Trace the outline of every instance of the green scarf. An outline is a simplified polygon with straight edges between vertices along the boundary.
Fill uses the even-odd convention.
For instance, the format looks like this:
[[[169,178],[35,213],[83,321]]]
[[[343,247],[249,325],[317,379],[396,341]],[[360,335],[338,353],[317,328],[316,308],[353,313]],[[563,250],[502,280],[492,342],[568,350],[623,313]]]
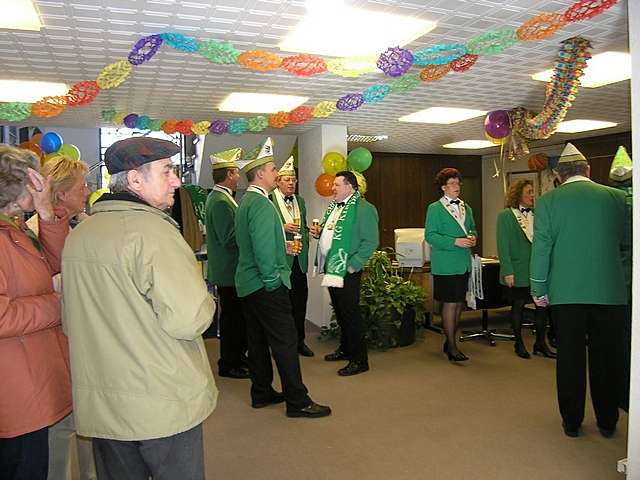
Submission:
[[[322,281],[322,286],[342,288],[344,284],[344,278],[347,273],[347,264],[348,254],[350,246],[353,226],[356,216],[357,203],[360,198],[359,192],[355,191],[343,208],[338,217],[334,228],[334,232],[331,247],[327,254],[324,266],[325,275]],[[333,211],[337,205],[335,201],[331,201],[322,221],[323,228]]]

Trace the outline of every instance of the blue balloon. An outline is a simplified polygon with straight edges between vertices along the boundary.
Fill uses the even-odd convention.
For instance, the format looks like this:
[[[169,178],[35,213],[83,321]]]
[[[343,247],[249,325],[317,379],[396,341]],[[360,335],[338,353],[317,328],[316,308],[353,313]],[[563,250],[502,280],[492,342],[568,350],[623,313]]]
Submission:
[[[559,161],[560,156],[549,156],[548,159],[548,166],[550,169],[554,169],[556,168]]]
[[[48,154],[56,151],[60,148],[63,143],[62,137],[58,134],[54,132],[48,132],[41,137],[40,143],[40,147],[44,153]]]

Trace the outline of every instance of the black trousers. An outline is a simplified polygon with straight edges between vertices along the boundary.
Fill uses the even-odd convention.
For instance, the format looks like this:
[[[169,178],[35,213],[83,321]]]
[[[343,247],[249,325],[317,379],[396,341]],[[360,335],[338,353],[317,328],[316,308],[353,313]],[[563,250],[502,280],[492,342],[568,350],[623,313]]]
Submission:
[[[240,300],[237,295],[236,288],[232,286],[219,286],[217,288],[220,299],[221,306],[220,325],[220,358],[217,365],[222,369],[237,368],[246,366],[245,355],[247,348],[247,336],[246,321],[244,317]]]
[[[284,285],[274,291],[268,292],[263,288],[243,298],[242,303],[247,322],[249,365],[252,383],[251,396],[254,402],[268,401],[273,396],[273,371],[270,350],[273,355],[280,377],[287,406],[295,409],[307,407],[312,402],[303,383],[297,348],[297,333],[294,324],[288,290]]]
[[[625,306],[582,304],[570,304],[568,305],[556,305],[551,307],[557,330],[557,382],[559,409],[565,424],[571,429],[577,429],[582,423],[584,416],[586,389],[586,354],[588,350],[588,364],[590,392],[598,426],[607,429],[615,428],[618,418],[618,403],[621,356],[623,321]]]
[[[97,438],[93,438],[93,446],[97,476],[101,480],[148,480],[150,476],[155,480],[205,480],[202,423],[187,431],[163,438],[137,441],[123,441]]]
[[[328,287],[329,292],[334,310],[336,314],[336,319],[341,331],[340,350],[348,356],[350,361],[354,361],[362,363],[367,363],[368,359],[365,335],[365,326],[361,315],[359,303],[360,299],[360,288],[362,271],[354,273],[347,273],[344,278],[344,284],[343,288]]]
[[[0,439],[0,480],[46,480],[48,472],[48,428],[44,428],[39,430],[11,438],[4,438]]]
[[[292,269],[290,278],[292,287],[289,291],[289,296],[291,303],[294,320],[298,337],[298,345],[304,344],[305,334],[305,324],[307,307],[308,293],[307,273],[302,272],[297,255],[293,261]]]

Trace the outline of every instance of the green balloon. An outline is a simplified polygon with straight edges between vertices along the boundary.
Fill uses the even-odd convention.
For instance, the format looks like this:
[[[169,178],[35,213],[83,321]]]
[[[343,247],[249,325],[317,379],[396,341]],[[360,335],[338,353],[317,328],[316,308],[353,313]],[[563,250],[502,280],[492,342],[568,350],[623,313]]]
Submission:
[[[352,170],[359,172],[362,172],[369,168],[372,162],[372,155],[370,151],[365,148],[361,147],[357,147],[348,154],[347,161],[348,167]]]
[[[67,157],[77,161],[81,159],[81,154],[79,150],[74,144],[69,144],[63,143],[56,153],[62,155],[67,156]]]

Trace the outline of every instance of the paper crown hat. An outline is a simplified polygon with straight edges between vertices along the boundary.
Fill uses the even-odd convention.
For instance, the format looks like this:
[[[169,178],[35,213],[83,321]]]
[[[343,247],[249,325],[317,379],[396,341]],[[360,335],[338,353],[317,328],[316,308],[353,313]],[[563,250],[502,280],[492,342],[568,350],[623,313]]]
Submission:
[[[293,156],[290,156],[286,162],[283,165],[278,172],[279,177],[280,176],[290,176],[295,177],[296,175],[295,169],[293,164],[294,160]]]
[[[240,160],[242,155],[242,148],[235,148],[210,155],[210,159],[212,167],[212,169],[231,168],[239,167],[236,162]]]
[[[567,143],[561,154],[559,158],[558,163],[566,163],[580,161],[587,161],[583,154],[571,143]]]
[[[624,146],[619,146],[610,168],[609,179],[620,182],[628,180],[632,177],[632,161],[627,152]]]
[[[245,174],[251,170],[267,163],[273,161],[273,143],[271,137],[267,137],[264,141],[251,151],[239,164],[240,170]]]

